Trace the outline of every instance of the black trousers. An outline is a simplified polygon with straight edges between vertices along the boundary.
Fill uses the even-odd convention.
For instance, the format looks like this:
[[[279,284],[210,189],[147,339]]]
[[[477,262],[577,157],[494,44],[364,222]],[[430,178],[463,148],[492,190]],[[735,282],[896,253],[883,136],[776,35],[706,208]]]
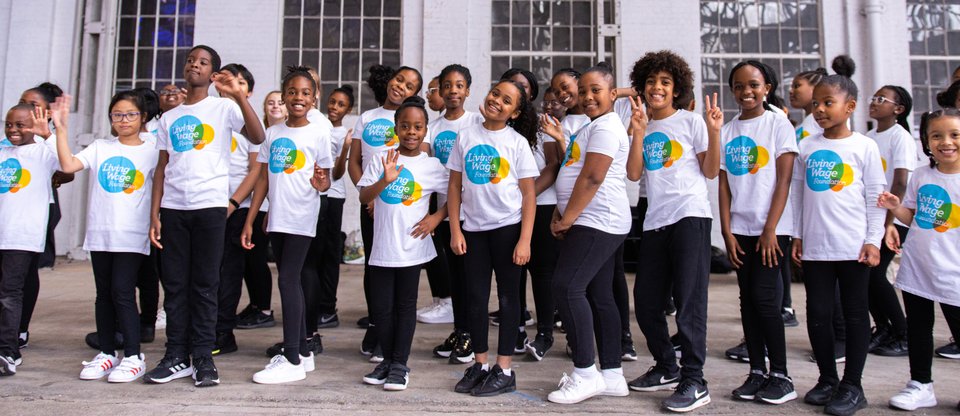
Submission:
[[[301,273],[312,238],[308,236],[274,232],[269,235],[277,263],[278,271],[278,287],[281,299],[281,308],[283,315],[283,338],[284,356],[292,363],[297,365],[300,361],[300,352],[306,350],[306,333],[304,319],[304,298],[301,283]]]
[[[625,242],[622,242],[614,255],[614,265],[612,285],[613,285],[613,294],[621,324],[620,330],[624,333],[630,333],[630,325],[629,300],[630,294],[626,280],[624,261]]]
[[[18,340],[24,294],[24,283],[27,277],[30,266],[36,259],[39,253],[19,250],[0,250],[0,355],[7,357],[13,356],[14,351],[18,349]]]
[[[706,351],[707,308],[710,258],[710,233],[712,220],[708,218],[687,217],[673,224],[654,230],[644,231],[640,243],[641,248],[637,278],[634,288],[634,301],[636,317],[640,328],[647,340],[647,346],[660,369],[672,373],[679,371],[684,379],[702,380]],[[671,292],[677,307],[676,319],[682,354],[680,371],[671,342],[664,311]]]
[[[416,309],[420,271],[423,265],[414,265],[405,267],[391,268],[375,266],[370,266],[372,288],[371,295],[374,300],[372,304],[372,313],[378,323],[376,327],[377,335],[385,361],[406,365],[409,357],[416,325]]]
[[[554,312],[556,308],[552,287],[559,254],[559,247],[558,242],[553,236],[550,229],[550,224],[556,205],[537,205],[531,244],[531,259],[524,269],[524,278],[527,270],[530,274],[537,321],[537,332],[552,336],[554,321]],[[526,296],[525,277],[521,282],[521,306],[520,310],[522,323],[522,314],[527,309],[524,301]]]
[[[360,223],[362,242],[365,255],[364,258],[364,264],[363,281],[364,295],[367,306],[368,317],[370,326],[368,327],[364,336],[364,341],[377,345],[376,331],[374,327],[376,323],[372,313],[371,304],[372,300],[370,293],[372,289],[369,277],[369,260],[372,248],[373,234],[373,218],[368,212],[365,205],[361,203]]]
[[[143,258],[139,269],[137,273],[137,281],[136,286],[139,291],[140,321],[141,327],[154,327],[156,323],[159,303],[160,278],[159,263],[159,252],[155,247],[151,245],[150,250],[150,255]]]
[[[486,353],[488,349],[488,306],[491,289],[491,272],[495,273],[501,321],[499,332],[497,354],[503,356],[513,356],[518,331],[520,311],[519,292],[520,266],[513,263],[513,253],[520,236],[521,225],[518,223],[491,230],[475,232],[463,231],[467,249],[464,259],[466,295],[468,299],[468,326],[471,336],[475,353]]]
[[[839,381],[856,386],[860,386],[870,337],[870,324],[868,308],[869,278],[869,267],[854,260],[846,261],[811,261],[803,260],[804,282],[807,294],[807,324],[809,337],[820,373],[820,381],[835,383]],[[833,325],[835,292],[838,285],[846,330],[845,348],[846,352],[845,372],[841,381],[838,376],[836,363],[834,358],[835,342]]]
[[[338,198],[336,207],[330,202],[335,200],[321,195],[321,206],[318,216],[316,235],[311,241],[310,246],[301,276],[305,302],[305,329],[310,335],[317,329],[319,314],[336,314],[336,295],[339,279],[339,264],[342,257],[342,245],[340,237],[340,229],[342,217],[342,205],[344,200]]]
[[[895,289],[887,278],[887,270],[896,253],[889,249],[886,244],[881,244],[879,265],[870,269],[869,304],[869,310],[877,327],[889,327],[896,336],[906,336],[907,328],[907,321]],[[905,241],[909,228],[895,225],[902,243]]]
[[[218,309],[218,296],[220,276],[220,268],[226,224],[226,208],[211,208],[195,210],[160,209],[160,218],[162,222],[161,280],[164,290],[164,306],[167,316],[167,354],[184,357],[191,353],[194,357],[209,357],[214,346]]]
[[[19,332],[27,332],[35,309],[39,294],[39,274],[38,269],[42,267],[53,267],[55,263],[56,252],[55,251],[55,229],[61,218],[61,213],[59,202],[58,190],[54,187],[53,192],[54,202],[49,205],[49,214],[46,232],[46,237],[44,251],[38,255],[30,265],[28,273],[23,289],[24,293],[23,298],[23,308],[19,328]]]
[[[450,246],[451,235],[449,221],[442,221],[435,230],[435,234],[440,243],[438,249],[438,253],[442,249],[446,256],[449,270],[451,293],[451,298],[454,316],[454,326],[455,330],[468,330],[468,299],[466,292],[464,261],[464,256],[459,256],[454,254]]]
[[[272,298],[272,275],[268,265],[268,250],[269,240],[263,228],[267,213],[261,210],[257,215],[253,224],[253,232],[251,239],[255,247],[246,252],[245,263],[244,281],[247,287],[248,296],[251,304],[262,310],[270,310]]]
[[[769,355],[771,372],[787,375],[785,338],[782,308],[783,283],[780,267],[770,267],[762,265],[762,256],[755,248],[759,240],[758,236],[735,235],[736,240],[745,253],[739,255],[743,264],[737,271],[741,309],[741,319],[750,360],[751,370],[758,370],[766,374],[765,347]],[[789,253],[790,245],[790,238],[786,236],[777,236],[778,244],[782,253]],[[778,265],[789,261],[785,255],[777,257]]]
[[[237,310],[242,292],[243,279],[246,272],[246,259],[247,251],[241,245],[240,238],[250,208],[238,208],[227,218],[224,237],[222,260],[220,270],[220,283],[218,293],[218,317],[216,327],[217,333],[230,332],[237,327]]]
[[[451,281],[450,268],[448,261],[447,250],[442,249],[444,243],[436,232],[431,236],[437,255],[437,256],[425,265],[429,286],[433,297],[442,299],[451,297]],[[432,194],[430,202],[430,212],[434,214],[437,210],[437,194]]]
[[[124,356],[136,356],[140,354],[140,317],[137,309],[136,294],[136,287],[138,280],[138,272],[146,256],[139,253],[121,252],[106,252],[94,251],[90,253],[96,288],[95,315],[99,342],[103,353],[114,355],[116,350],[115,337],[119,325],[119,332],[124,336]]]
[[[553,292],[567,335],[568,344],[572,349],[575,368],[586,368],[593,365],[595,352],[599,351],[601,369],[621,368],[621,328],[620,317],[613,293],[615,256],[627,236],[606,233],[593,228],[574,225],[559,244],[560,251],[554,274]],[[597,350],[592,344],[596,340]]]
[[[934,351],[933,329],[935,320],[934,311],[934,301],[910,293],[902,291],[907,320],[909,356],[911,379],[925,384],[932,382],[932,366]],[[940,303],[940,306],[948,326],[953,334],[960,333],[960,307]]]

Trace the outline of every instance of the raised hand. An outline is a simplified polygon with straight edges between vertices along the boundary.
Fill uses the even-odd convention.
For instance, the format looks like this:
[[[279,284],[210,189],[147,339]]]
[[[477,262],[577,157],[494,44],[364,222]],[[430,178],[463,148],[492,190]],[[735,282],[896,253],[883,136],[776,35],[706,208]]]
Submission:
[[[227,70],[223,70],[216,73],[211,77],[216,89],[223,95],[236,99],[244,99],[242,90],[239,83],[239,78],[235,76]]]
[[[31,114],[32,126],[24,130],[42,138],[45,139],[49,138],[52,134],[49,125],[50,111],[37,106]]]
[[[635,132],[644,133],[650,118],[647,108],[646,110],[639,96],[635,97],[627,97],[630,103],[632,112],[630,120],[630,130],[631,134]]]
[[[59,126],[65,129],[68,125],[68,116],[72,97],[69,95],[63,95],[56,98],[55,102],[50,105],[50,109],[49,115],[52,119],[55,126]]]
[[[704,116],[708,129],[718,131],[722,128],[723,122],[723,113],[719,106],[718,97],[718,93],[713,93],[712,100],[710,95],[705,96],[705,111]]]
[[[381,162],[383,166],[383,178],[386,183],[389,184],[396,180],[405,166],[396,164],[400,155],[398,150],[391,149],[387,152],[386,156],[381,158]]]
[[[566,140],[563,136],[562,126],[559,120],[548,114],[542,114],[540,117],[540,124],[542,132],[553,138],[564,146]]]

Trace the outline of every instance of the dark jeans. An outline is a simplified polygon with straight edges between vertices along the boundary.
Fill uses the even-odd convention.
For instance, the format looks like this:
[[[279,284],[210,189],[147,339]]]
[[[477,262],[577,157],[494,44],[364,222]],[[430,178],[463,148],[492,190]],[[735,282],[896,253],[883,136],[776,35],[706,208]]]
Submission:
[[[227,218],[224,237],[222,260],[220,270],[220,283],[218,293],[218,317],[216,327],[217,333],[230,332],[237,327],[237,310],[242,292],[243,277],[246,272],[246,259],[247,251],[241,245],[240,238],[250,208],[238,208]]]
[[[599,351],[601,369],[621,368],[621,330],[620,317],[613,293],[615,255],[627,236],[606,233],[593,228],[573,225],[559,244],[560,251],[554,274],[553,292],[567,335],[568,344],[572,349],[575,368],[586,368],[594,365],[595,351]],[[594,349],[593,340],[597,341],[597,350]]]
[[[464,261],[464,256],[459,256],[454,254],[450,246],[451,235],[450,230],[449,221],[442,221],[435,230],[435,234],[439,242],[438,253],[441,247],[447,258],[447,264],[449,268],[449,272],[451,289],[451,298],[454,317],[454,329],[467,331],[468,327],[468,299],[466,292]]]
[[[550,224],[556,205],[537,205],[531,244],[531,257],[529,263],[523,269],[530,272],[537,322],[537,332],[552,336],[554,323],[554,312],[556,308],[552,287],[554,278],[554,272],[558,261],[559,251],[558,241],[554,238],[550,230]],[[526,309],[524,300],[526,296],[525,285],[525,279],[521,280],[521,306],[520,311],[521,315]]]
[[[711,250],[710,243],[711,218],[686,217],[673,224],[654,230],[644,231],[640,243],[641,248],[637,278],[634,288],[634,301],[636,317],[640,328],[647,340],[647,345],[659,368],[672,374],[679,371],[684,379],[702,380],[706,351],[706,337],[709,272]],[[670,294],[672,293],[677,309],[676,319],[682,354],[680,371],[671,342],[664,311]]]
[[[735,235],[736,240],[745,253],[739,255],[743,264],[737,271],[741,309],[741,317],[747,349],[749,354],[751,369],[766,373],[765,347],[769,355],[771,372],[787,375],[785,338],[782,308],[783,283],[780,267],[770,267],[762,265],[762,255],[755,250],[760,236],[751,236]],[[790,245],[790,238],[786,236],[777,236],[778,244],[782,253],[789,253]],[[777,257],[778,265],[789,261],[785,255]]]
[[[304,319],[304,300],[301,282],[301,273],[310,245],[312,238],[307,236],[274,232],[269,235],[277,263],[278,271],[278,287],[281,299],[281,309],[284,317],[283,322],[283,355],[292,363],[297,365],[300,361],[300,351],[306,351],[306,333]]]
[[[904,291],[902,294],[906,311],[908,335],[909,357],[911,379],[925,384],[932,382],[932,364],[934,352],[933,330],[935,318],[933,301]],[[953,306],[941,303],[941,309],[948,326],[953,334],[960,333],[960,307]]]
[[[883,243],[880,249],[880,262],[878,266],[870,269],[869,309],[876,327],[889,327],[896,336],[903,337],[907,332],[907,322],[896,291],[887,278],[887,269],[896,254]],[[901,243],[905,242],[909,229],[895,224]]]
[[[152,244],[150,247],[150,255],[143,258],[139,269],[136,276],[138,276],[136,286],[139,291],[140,323],[141,327],[154,327],[156,323],[159,303],[160,276],[159,267],[159,252]]]
[[[370,270],[373,287],[371,295],[374,300],[372,304],[372,312],[378,323],[376,328],[384,359],[394,363],[406,365],[411,349],[416,323],[416,309],[420,271],[423,265],[414,265],[405,267],[393,268],[370,266]]]
[[[115,335],[119,326],[119,332],[124,336],[124,356],[138,356],[140,352],[140,320],[136,300],[136,286],[138,279],[138,272],[146,256],[140,253],[120,252],[106,252],[94,251],[90,253],[96,288],[95,315],[99,342],[102,352],[111,355],[116,354]]]
[[[31,263],[35,261],[39,253],[19,250],[0,250],[0,356],[10,357],[19,348],[18,343],[19,327],[22,313],[24,292],[23,288]]]
[[[819,380],[834,383],[841,381],[854,386],[860,386],[864,366],[870,337],[870,324],[868,308],[869,278],[869,267],[854,260],[846,261],[813,261],[803,260],[804,282],[807,294],[807,321],[809,337],[820,373]],[[843,379],[839,380],[835,358],[835,341],[833,325],[834,311],[833,299],[838,285],[846,330],[845,350],[846,361]]]
[[[491,230],[475,232],[463,231],[467,249],[464,259],[466,295],[468,299],[468,326],[471,336],[475,353],[486,353],[488,349],[488,306],[491,289],[491,272],[495,273],[501,321],[499,328],[497,354],[503,356],[513,356],[519,325],[519,292],[520,266],[513,263],[513,253],[520,236],[521,225],[518,223]]]
[[[226,208],[211,208],[195,210],[160,209],[160,218],[162,222],[161,280],[164,290],[164,306],[167,316],[167,354],[185,358],[189,353],[196,357],[210,357],[214,345],[218,310],[218,296],[220,276],[220,265],[223,249],[226,219]]]
[[[263,228],[263,224],[267,215],[264,211],[258,212],[253,224],[253,233],[251,237],[254,247],[246,252],[245,263],[244,281],[246,285],[250,304],[262,310],[270,310],[272,297],[272,275],[268,265],[268,250],[269,240]]]

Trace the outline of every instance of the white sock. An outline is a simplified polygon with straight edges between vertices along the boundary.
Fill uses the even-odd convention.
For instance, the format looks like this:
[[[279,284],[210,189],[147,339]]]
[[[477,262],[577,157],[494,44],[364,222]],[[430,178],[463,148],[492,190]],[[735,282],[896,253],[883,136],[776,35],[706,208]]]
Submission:
[[[490,368],[489,363],[482,363],[481,365],[481,369],[484,371],[489,371]]]
[[[602,375],[606,378],[618,378],[623,376],[623,372],[622,368],[612,368],[610,369],[605,369],[601,370]]]
[[[272,310],[261,310],[261,313],[268,316],[272,314]]]
[[[789,307],[784,307],[783,310],[788,312],[790,313],[794,313],[794,309]]]
[[[598,372],[597,368],[595,364],[589,367],[583,368],[574,368],[573,372],[582,378],[587,379],[592,379],[598,375],[599,375],[599,370]]]
[[[518,327],[518,331],[521,332],[525,332],[525,328],[522,324]]]
[[[503,368],[502,370],[504,374],[505,375],[509,377],[512,373],[512,368]]]

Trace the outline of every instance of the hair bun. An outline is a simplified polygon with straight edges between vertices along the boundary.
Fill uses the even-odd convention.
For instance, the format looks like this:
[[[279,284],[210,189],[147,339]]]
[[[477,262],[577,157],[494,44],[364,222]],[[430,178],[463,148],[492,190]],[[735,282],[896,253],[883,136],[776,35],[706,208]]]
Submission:
[[[418,96],[414,95],[406,98],[401,105],[407,106],[411,106],[425,107],[425,100]]]
[[[346,92],[353,95],[354,91],[352,86],[348,84],[344,84],[339,87],[340,90],[344,90]]]
[[[839,55],[834,58],[831,64],[832,69],[838,74],[849,78],[853,75],[856,69],[856,65],[854,60],[850,56],[846,55]]]
[[[304,72],[309,73],[311,68],[307,66],[299,65],[291,65],[287,67],[287,74],[290,74],[300,72]]]
[[[595,66],[595,67],[608,69],[608,70],[612,71],[613,69],[612,65],[606,61],[599,61]]]

